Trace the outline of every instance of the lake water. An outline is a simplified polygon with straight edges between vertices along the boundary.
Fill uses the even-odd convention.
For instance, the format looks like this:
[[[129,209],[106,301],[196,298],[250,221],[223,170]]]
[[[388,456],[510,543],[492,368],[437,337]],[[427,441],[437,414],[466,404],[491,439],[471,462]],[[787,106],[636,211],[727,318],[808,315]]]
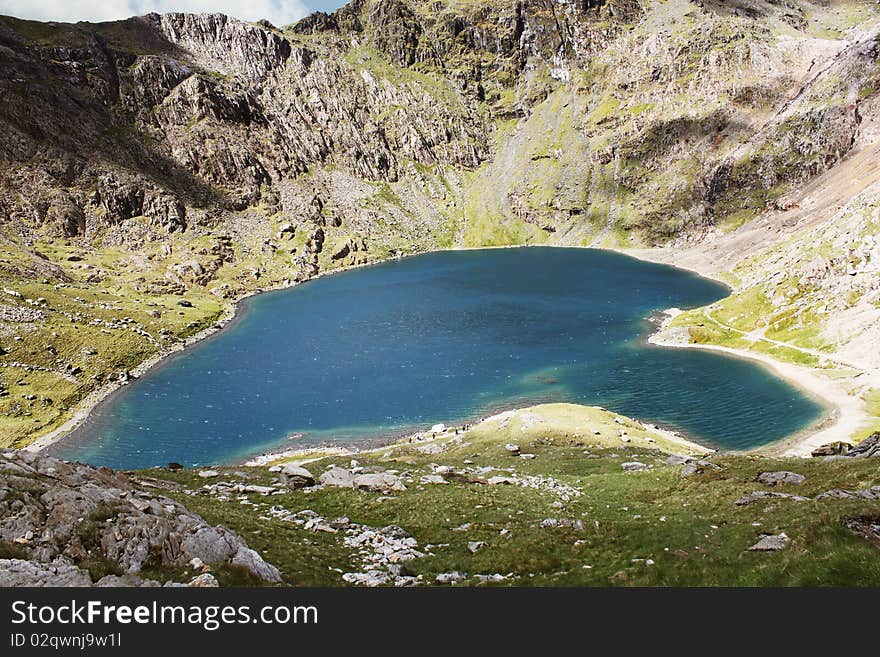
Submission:
[[[823,410],[799,391],[754,363],[704,351],[661,348],[644,344],[648,317],[659,309],[705,305],[727,295],[723,286],[687,272],[600,250],[545,248],[523,248],[435,253],[327,276],[291,289],[254,296],[243,305],[240,319],[219,334],[190,348],[123,389],[99,407],[75,433],[50,449],[60,457],[120,468],[138,468],[176,462],[188,465],[230,462],[274,448],[367,441],[442,422],[470,419],[501,409],[552,401],[599,405],[636,418],[672,426],[708,445],[729,449],[746,449],[783,438],[818,420]]]

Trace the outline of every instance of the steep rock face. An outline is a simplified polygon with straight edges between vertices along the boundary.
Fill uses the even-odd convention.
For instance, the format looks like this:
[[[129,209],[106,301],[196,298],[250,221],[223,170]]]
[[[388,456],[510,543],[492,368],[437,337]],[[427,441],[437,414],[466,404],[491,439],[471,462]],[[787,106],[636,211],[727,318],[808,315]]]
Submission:
[[[227,75],[235,75],[257,82],[282,66],[291,55],[291,46],[288,41],[271,30],[249,24],[218,14],[192,14],[170,13],[165,15],[151,14],[144,17],[145,22],[177,49],[185,52],[188,59],[201,68]]]
[[[586,65],[590,55],[608,44],[626,22],[636,17],[641,10],[639,3],[628,0],[567,3],[548,0],[477,3],[465,6],[419,0],[356,0],[331,15],[316,13],[293,26],[294,33],[327,37],[354,34],[365,40],[399,66],[439,70],[461,90],[475,100],[497,102],[505,90],[516,86],[524,72],[549,64],[559,76],[564,76],[567,60],[574,58],[580,65]]]
[[[112,174],[106,174],[99,179],[98,187],[91,197],[91,204],[103,209],[109,222],[122,222],[137,216],[147,217],[152,225],[156,225],[170,232],[185,228],[186,209],[180,200],[175,196],[155,187],[148,182],[126,181]]]
[[[401,158],[427,164],[443,163],[467,168],[476,166],[488,156],[487,129],[479,115],[449,88],[440,100],[422,85],[404,80],[396,83],[291,42],[273,31],[216,15],[151,15],[125,22],[147,34],[156,52],[135,55],[107,44],[101,34],[78,34],[76,46],[46,48],[30,45],[8,27],[3,31],[10,50],[5,77],[9,87],[1,115],[11,126],[1,147],[3,158],[25,168],[16,177],[29,196],[39,195],[45,186],[86,188],[93,184],[96,170],[129,169],[164,186],[184,203],[241,209],[259,201],[262,189],[285,177],[301,175],[317,165],[337,165],[364,179],[396,181],[401,174]],[[119,209],[103,206],[110,224],[127,220],[138,203],[126,202]],[[15,80],[43,80],[37,93]],[[27,109],[37,103],[47,111],[35,114]],[[144,190],[132,188],[127,195],[140,196]],[[170,228],[178,228],[180,221],[166,220]],[[51,163],[67,161],[62,171]]]
[[[264,581],[280,582],[280,572],[268,564],[237,535],[221,526],[214,527],[169,498],[139,490],[122,474],[106,469],[74,464],[25,452],[4,451],[0,451],[0,546],[36,563],[23,569],[13,562],[0,566],[0,583],[11,577],[11,585],[22,585],[29,578],[37,585],[51,573],[69,580],[69,585],[92,585],[87,572],[115,575],[136,575],[142,571],[185,567],[196,558],[206,564],[230,564],[241,567]]]
[[[269,189],[323,167],[338,167],[362,180],[394,182],[412,178],[410,164],[472,170],[493,159],[486,177],[509,177],[512,190],[487,211],[540,227],[560,239],[605,225],[613,235],[627,230],[658,239],[701,233],[730,215],[767,201],[778,186],[798,184],[822,171],[850,149],[860,119],[858,90],[876,68],[867,37],[828,66],[816,64],[823,45],[807,38],[776,42],[775,25],[801,25],[822,3],[673,3],[669,8],[646,13],[639,3],[627,0],[571,3],[537,0],[462,6],[416,0],[358,0],[331,15],[315,14],[284,32],[215,15],[157,14],[91,27],[58,27],[33,34],[33,25],[7,18],[0,29],[4,50],[0,115],[7,127],[0,141],[0,153],[10,165],[4,206],[58,235],[78,235],[103,223],[79,216],[99,210],[110,226],[141,215],[170,232],[186,227],[186,206],[236,212],[259,204]],[[108,172],[118,176],[120,168],[136,175],[121,203],[64,201],[49,215],[48,209],[61,193],[93,188]],[[534,141],[547,130],[556,130],[559,145],[574,146],[585,172],[556,155],[569,150],[552,144],[536,153]],[[491,152],[495,124],[512,116],[528,121]],[[574,91],[555,128],[541,118],[542,106]],[[145,213],[136,200],[152,190],[164,199]],[[786,118],[761,127],[768,109],[795,95],[776,111]],[[835,81],[857,94],[837,103]],[[730,196],[745,187],[751,197],[744,205]],[[473,208],[465,208],[463,222],[474,224]],[[555,195],[530,187],[553,186],[561,192]],[[511,171],[510,160],[526,157],[528,161]]]
[[[752,138],[747,157],[745,148],[741,147],[731,153],[707,179],[708,200],[713,206],[720,201],[735,204],[745,189],[770,190],[779,185],[785,185],[786,192],[832,168],[858,144],[869,146],[877,137],[869,132],[877,117],[873,96],[880,62],[880,47],[876,28],[857,35],[820,68],[813,62],[808,72],[808,78]]]

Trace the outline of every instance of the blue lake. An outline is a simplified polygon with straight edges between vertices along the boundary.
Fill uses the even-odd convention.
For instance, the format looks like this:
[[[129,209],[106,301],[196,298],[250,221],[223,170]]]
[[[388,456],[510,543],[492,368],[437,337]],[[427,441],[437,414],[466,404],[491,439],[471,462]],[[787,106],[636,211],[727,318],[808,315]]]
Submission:
[[[710,352],[652,347],[644,342],[650,314],[664,308],[701,306],[726,296],[725,287],[687,272],[600,250],[545,248],[439,252],[335,274],[290,289],[255,296],[242,305],[240,318],[227,329],[168,360],[100,405],[76,432],[50,449],[57,456],[113,467],[136,468],[179,462],[186,465],[232,462],[274,448],[368,441],[439,423],[471,419],[502,409],[549,401],[563,401],[602,406],[629,416],[671,426],[706,444],[727,449],[745,449],[784,438],[821,418],[822,407],[757,364]]]

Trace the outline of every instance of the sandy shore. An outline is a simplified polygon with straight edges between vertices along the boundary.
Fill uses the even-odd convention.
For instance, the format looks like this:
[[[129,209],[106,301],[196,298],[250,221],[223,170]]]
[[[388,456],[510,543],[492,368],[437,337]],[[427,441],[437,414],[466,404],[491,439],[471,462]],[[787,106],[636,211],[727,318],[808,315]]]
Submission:
[[[724,353],[737,357],[760,363],[779,377],[798,387],[821,403],[827,410],[826,416],[819,422],[784,440],[759,448],[755,451],[776,455],[798,457],[810,457],[812,450],[822,445],[838,441],[845,441],[871,420],[862,400],[849,392],[853,382],[850,378],[832,379],[813,369],[801,365],[779,361],[765,354],[717,345],[687,343],[668,335],[665,330],[673,315],[669,313],[658,331],[648,338],[649,343],[659,346],[677,348],[699,349]]]

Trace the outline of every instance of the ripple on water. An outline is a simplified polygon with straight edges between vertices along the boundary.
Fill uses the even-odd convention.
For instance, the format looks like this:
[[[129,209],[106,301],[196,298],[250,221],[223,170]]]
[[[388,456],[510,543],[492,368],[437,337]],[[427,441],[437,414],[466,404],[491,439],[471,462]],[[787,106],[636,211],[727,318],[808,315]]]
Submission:
[[[125,468],[145,467],[175,461],[187,464],[228,462],[280,446],[314,442],[358,442],[401,433],[410,428],[477,417],[493,410],[540,402],[563,401],[599,405],[630,416],[675,427],[710,445],[739,450],[781,439],[807,426],[822,415],[818,405],[759,365],[711,352],[656,348],[639,339],[649,327],[645,318],[659,309],[709,304],[727,294],[723,286],[681,270],[599,250],[542,248],[435,253],[328,276],[288,290],[260,295],[244,303],[240,320],[129,385],[99,407],[74,434],[51,449],[61,457]]]

